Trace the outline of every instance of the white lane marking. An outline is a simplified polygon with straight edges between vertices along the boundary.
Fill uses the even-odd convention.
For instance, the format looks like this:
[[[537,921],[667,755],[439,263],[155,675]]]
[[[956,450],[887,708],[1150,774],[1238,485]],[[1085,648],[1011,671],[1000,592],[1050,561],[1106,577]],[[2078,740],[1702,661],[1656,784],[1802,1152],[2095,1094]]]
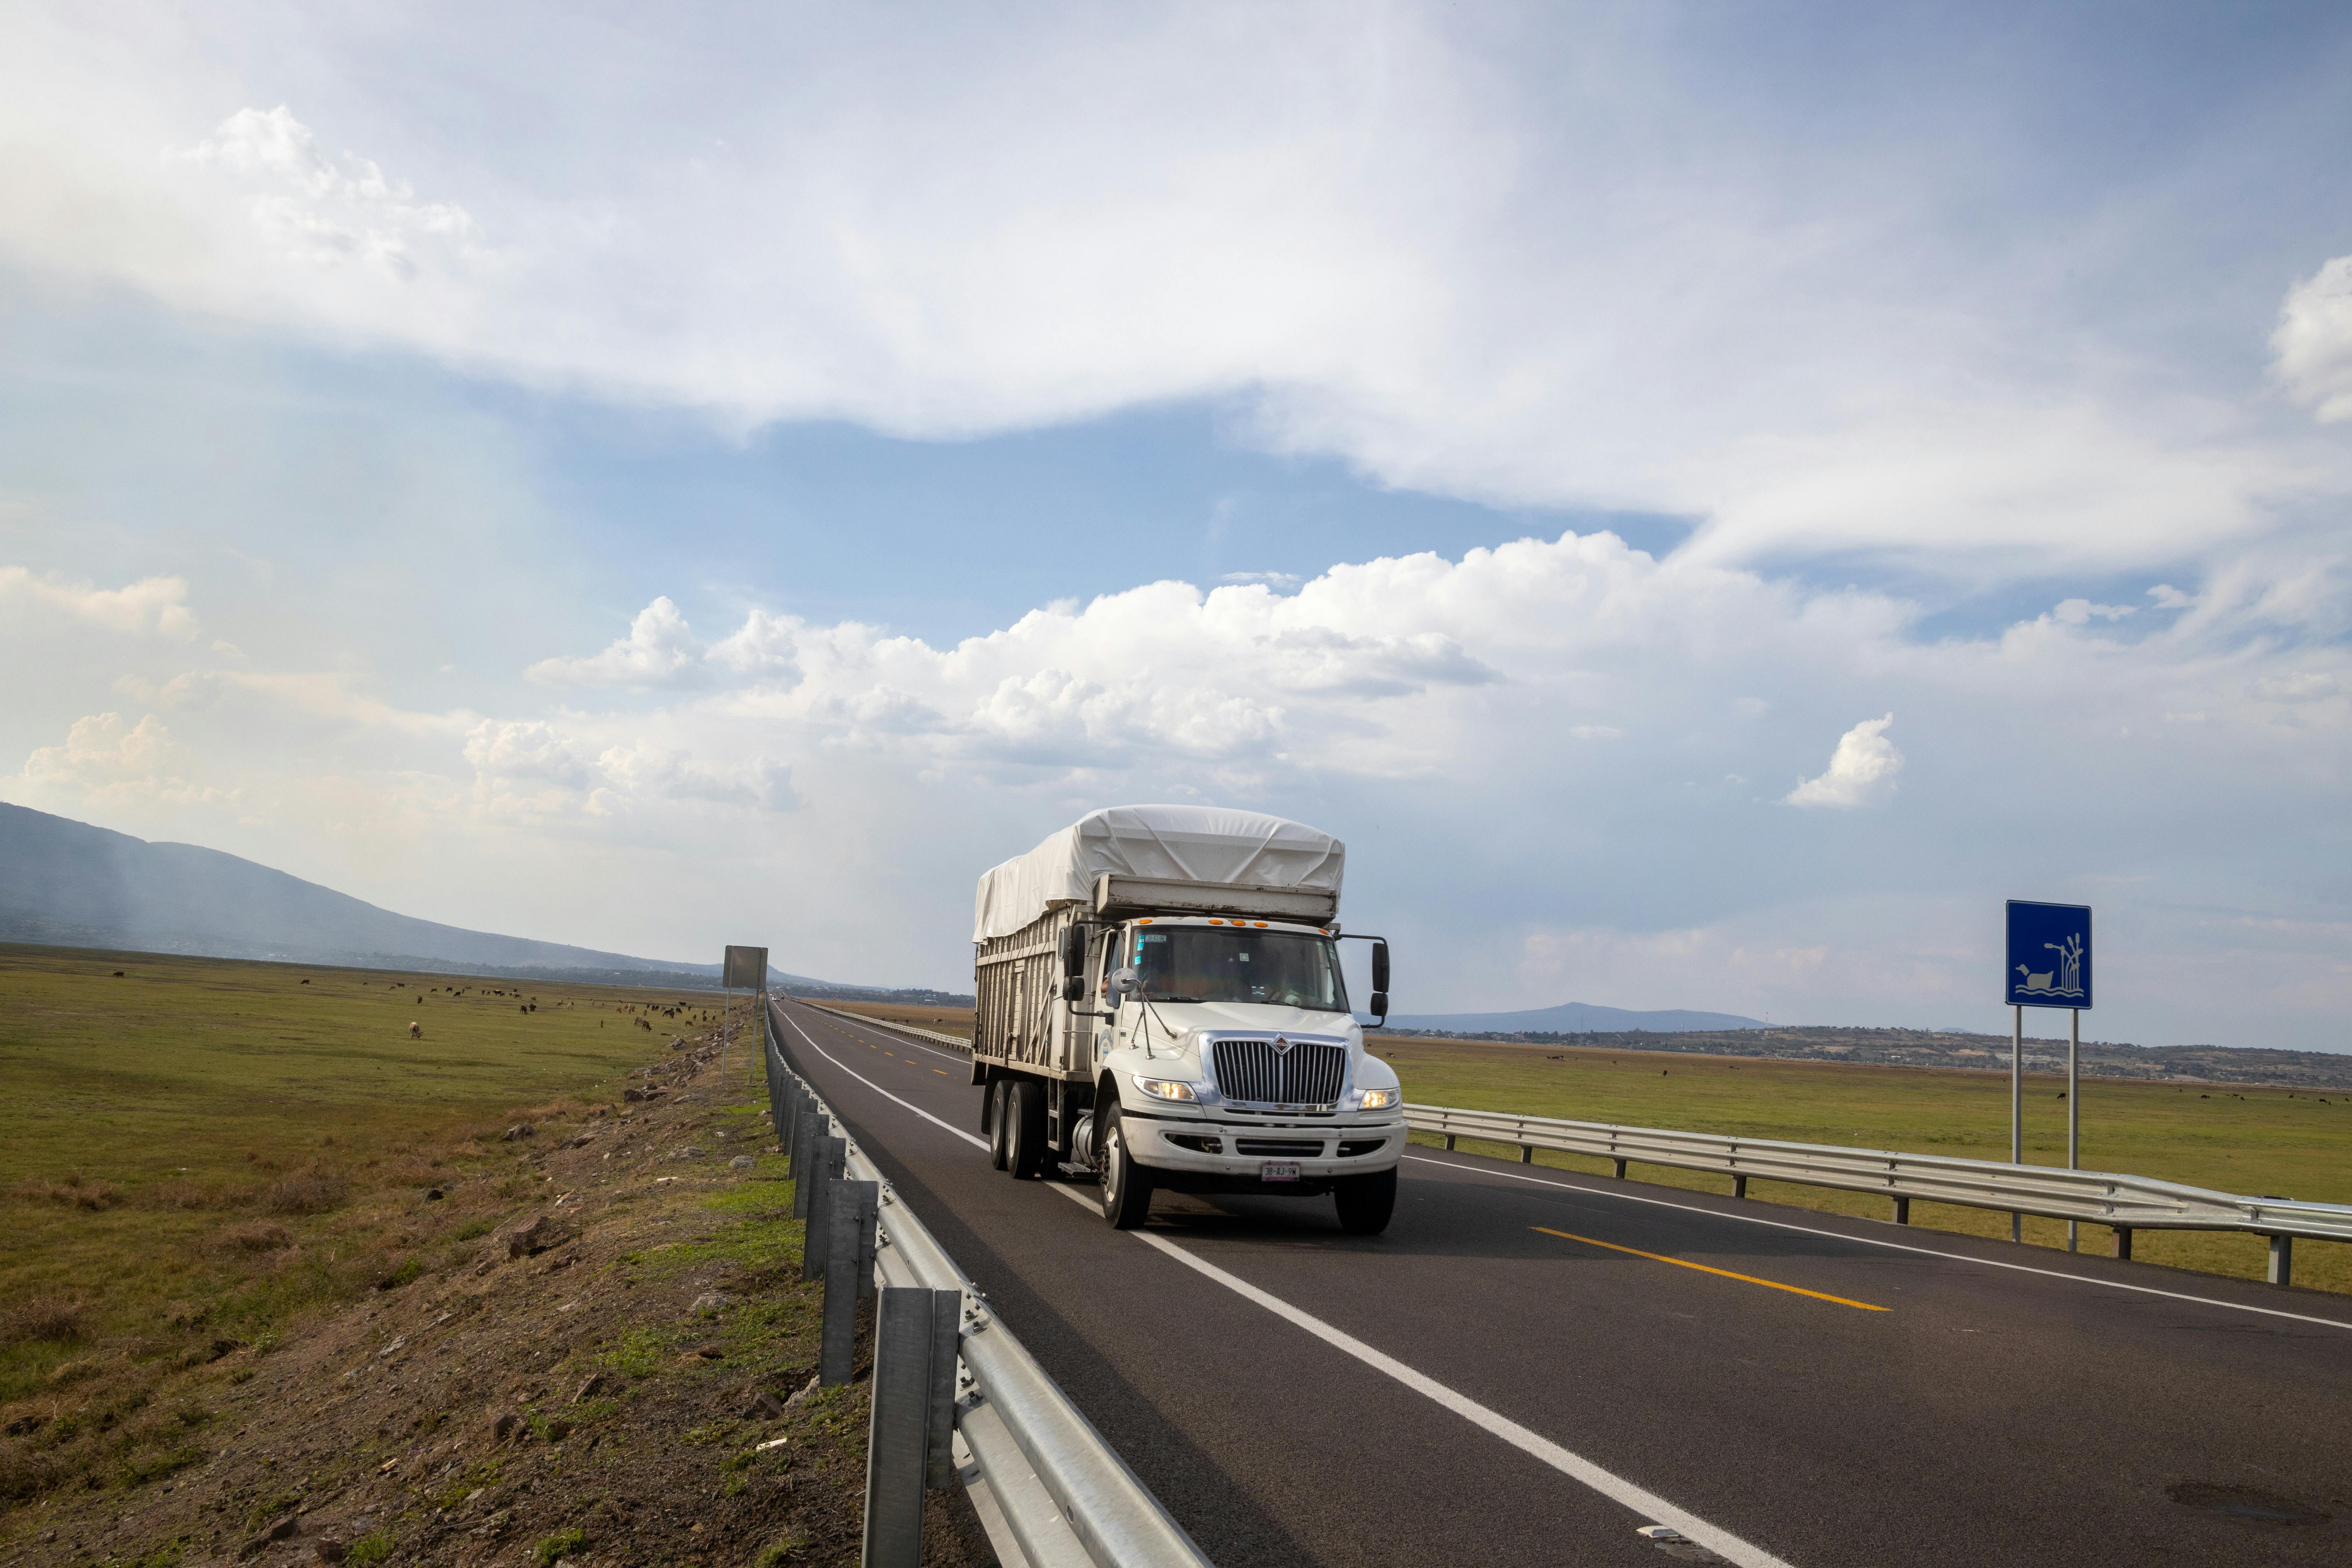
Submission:
[[[956,1060],[969,1065],[970,1057],[943,1051],[910,1038],[901,1039],[900,1035],[893,1033],[894,1040],[910,1045],[947,1059]],[[877,1028],[894,1028],[885,1021],[874,1020],[864,1023],[859,1026]],[[827,1014],[827,1017],[835,1021],[837,1026],[841,1021],[835,1015]]]
[[[1785,1561],[1714,1526],[1651,1492],[1580,1457],[1280,1299],[1190,1254],[1163,1238],[1139,1230],[1130,1235],[1311,1333],[1622,1505],[1672,1526],[1745,1568],[1791,1568]],[[979,1148],[986,1148],[985,1141],[956,1128],[864,1078],[820,1047],[788,1014],[784,1019],[812,1048],[843,1071],[886,1098]],[[1046,1185],[1092,1212],[1100,1209],[1097,1201],[1066,1185],[1047,1182]]]
[[[974,1146],[984,1149],[989,1147],[984,1140],[958,1129],[940,1118],[884,1089],[847,1067],[816,1043],[798,1023],[786,1014],[784,1019],[814,1050],[854,1079],[888,1100]]]
[[[1127,1233],[1428,1398],[1516,1447],[1639,1514],[1667,1524],[1745,1568],[1790,1568],[1784,1560],[1685,1510],[1666,1500],[1559,1445],[1280,1298],[1202,1259],[1160,1236],[1139,1229]],[[1046,1184],[1089,1210],[1099,1210],[1097,1201],[1066,1185]]]
[[[1988,1258],[1769,1219],[1559,1181],[1554,1181],[1409,1153],[1403,1158],[1472,1175],[1500,1177],[1613,1200],[1636,1203],[1911,1253],[2231,1310],[2351,1330],[2352,1322],[2261,1307],[2022,1264]]]

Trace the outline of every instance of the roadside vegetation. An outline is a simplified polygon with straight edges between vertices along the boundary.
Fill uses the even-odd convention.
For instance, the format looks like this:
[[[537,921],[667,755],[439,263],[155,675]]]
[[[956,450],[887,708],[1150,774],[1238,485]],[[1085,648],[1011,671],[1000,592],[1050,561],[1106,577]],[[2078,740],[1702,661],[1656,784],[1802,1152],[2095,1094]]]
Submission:
[[[500,1143],[509,1128],[528,1121],[543,1147],[586,1118],[590,1100],[618,1100],[622,1075],[713,1014],[710,996],[20,946],[0,949],[0,1508],[67,1486],[138,1488],[197,1461],[222,1396],[304,1321],[350,1301],[405,1289],[446,1268],[540,1184]]]
[[[2007,1159],[2011,1093],[2006,1072],[1946,1070],[1431,1039],[1373,1035],[1370,1045],[1397,1068],[1409,1101],[1569,1119],[1978,1159]],[[2087,1079],[2082,1079],[2082,1165],[2240,1194],[2352,1205],[2352,1096],[2338,1092]],[[2134,1258],[2144,1262],[2255,1279],[2263,1278],[2267,1245],[2259,1236],[2145,1230],[2135,1232]],[[2064,1166],[2067,1107],[2063,1075],[2028,1074],[2023,1096],[2027,1163]],[[1749,1197],[1817,1211],[1887,1217],[1885,1198],[1755,1180]],[[2296,1285],[2352,1293],[2352,1246],[2299,1241],[2293,1275]],[[1912,1224],[1957,1233],[2007,1237],[2007,1214],[1916,1201]],[[1715,1193],[1728,1191],[1727,1177],[1636,1164],[1630,1173],[1641,1181]],[[1609,1161],[1538,1151],[1538,1164],[1607,1175]],[[2026,1240],[2063,1249],[2064,1222],[2027,1217]],[[2110,1252],[2112,1231],[2083,1224],[2083,1249]],[[1517,1159],[1517,1148],[1462,1140],[1462,1150]]]

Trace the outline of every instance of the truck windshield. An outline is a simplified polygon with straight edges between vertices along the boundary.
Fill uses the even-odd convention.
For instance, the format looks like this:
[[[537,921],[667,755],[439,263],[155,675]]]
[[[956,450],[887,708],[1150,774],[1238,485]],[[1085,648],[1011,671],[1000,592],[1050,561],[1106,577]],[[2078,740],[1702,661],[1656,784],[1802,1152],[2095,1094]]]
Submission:
[[[1298,932],[1192,926],[1133,930],[1129,953],[1146,995],[1154,1002],[1258,1003],[1329,1012],[1349,1011],[1333,943],[1322,936]]]

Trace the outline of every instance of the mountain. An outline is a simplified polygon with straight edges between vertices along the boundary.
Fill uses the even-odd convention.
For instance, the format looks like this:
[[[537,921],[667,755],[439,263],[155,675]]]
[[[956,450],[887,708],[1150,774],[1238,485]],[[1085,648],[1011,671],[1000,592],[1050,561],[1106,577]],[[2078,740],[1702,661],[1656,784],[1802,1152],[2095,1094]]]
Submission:
[[[190,845],[146,840],[0,802],[0,941],[387,968],[472,973],[524,970],[547,977],[642,984],[714,984],[720,966],[659,961],[472,931],[405,917],[237,857]]]
[[[1491,1035],[1552,1033],[1687,1032],[1767,1027],[1763,1021],[1732,1015],[1685,1010],[1634,1011],[1585,1004],[1569,1003],[1544,1009],[1501,1013],[1415,1016],[1393,1015],[1387,1021],[1391,1029]]]

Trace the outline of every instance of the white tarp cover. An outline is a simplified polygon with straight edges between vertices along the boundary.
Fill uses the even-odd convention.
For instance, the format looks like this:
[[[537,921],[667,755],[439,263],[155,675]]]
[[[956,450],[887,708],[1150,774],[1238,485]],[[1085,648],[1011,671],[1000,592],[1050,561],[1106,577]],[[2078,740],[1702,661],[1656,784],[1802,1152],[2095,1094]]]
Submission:
[[[1106,807],[1089,814],[1026,853],[992,868],[981,878],[976,894],[975,942],[1016,932],[1059,902],[1092,902],[1097,879],[1105,874],[1213,884],[1235,883],[1339,892],[1345,851],[1341,841],[1305,825],[1262,814],[1211,806],[1165,805]]]

